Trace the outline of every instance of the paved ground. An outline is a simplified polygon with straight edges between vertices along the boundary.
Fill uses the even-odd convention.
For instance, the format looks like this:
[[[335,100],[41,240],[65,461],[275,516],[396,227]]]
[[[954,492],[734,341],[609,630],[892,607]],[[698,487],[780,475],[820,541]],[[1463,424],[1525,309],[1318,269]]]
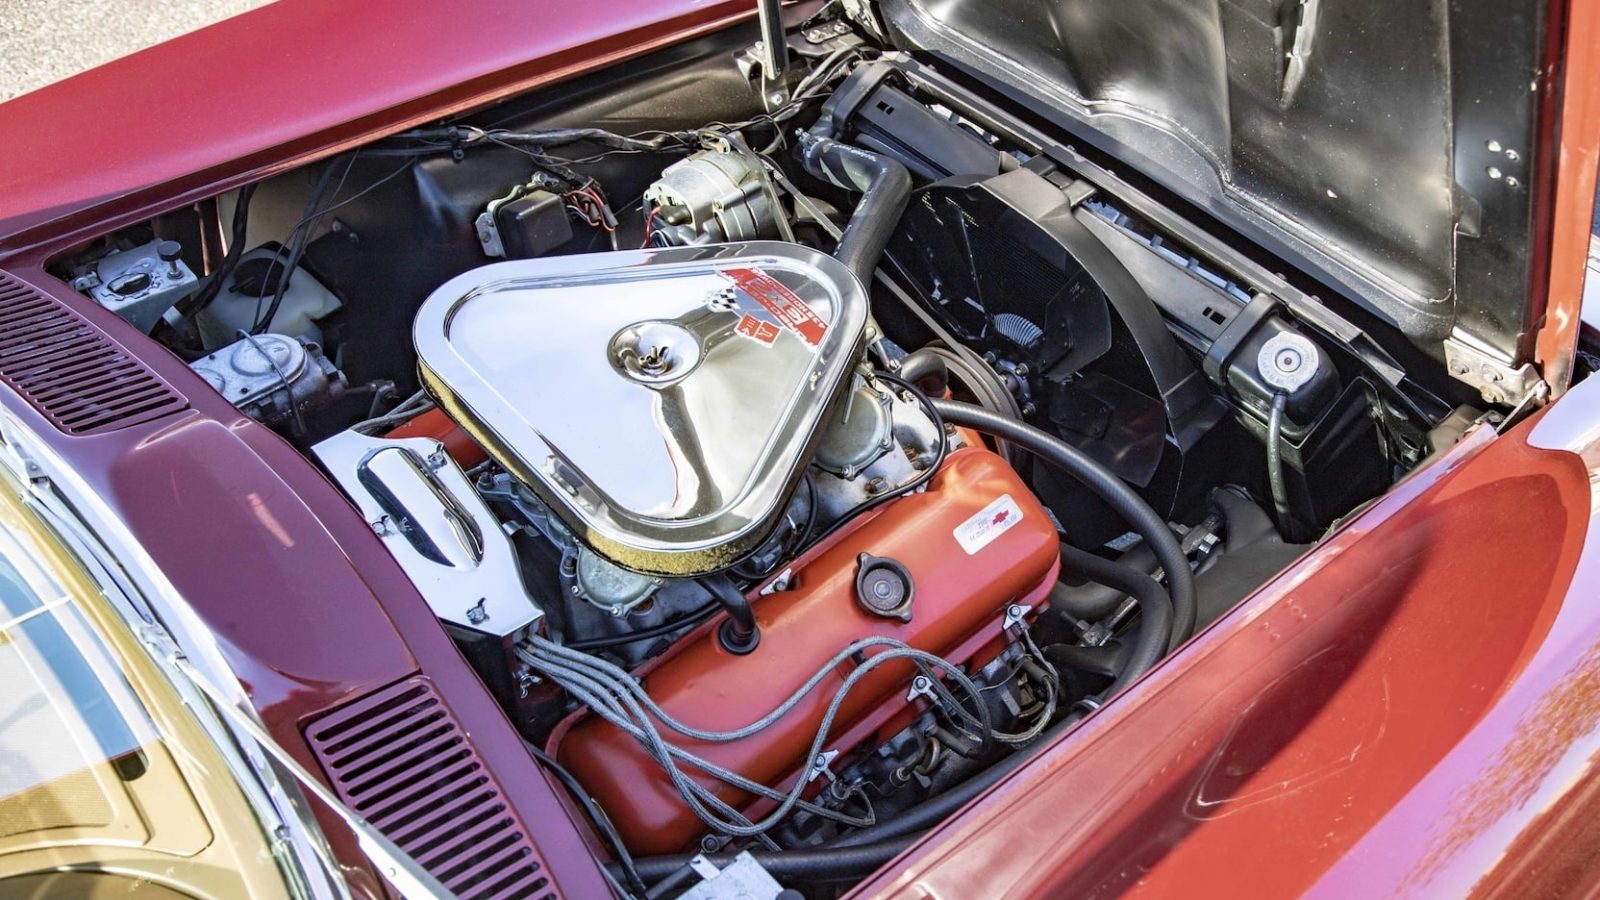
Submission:
[[[268,0],[0,0],[0,102],[28,91],[207,24],[265,4]]]

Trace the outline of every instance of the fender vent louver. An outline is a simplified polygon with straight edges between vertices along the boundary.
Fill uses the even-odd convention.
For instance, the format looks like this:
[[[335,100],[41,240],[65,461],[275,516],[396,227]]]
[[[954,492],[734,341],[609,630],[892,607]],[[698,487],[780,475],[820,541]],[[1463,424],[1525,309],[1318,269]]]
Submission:
[[[66,305],[6,273],[0,272],[0,380],[25,398],[59,429],[70,435],[88,435],[111,431],[156,419],[187,407],[185,400],[151,370],[116,345],[87,320]]]
[[[306,730],[310,745],[338,793],[353,810],[399,845],[462,900],[558,897],[536,849],[462,729],[427,679],[418,677],[381,689],[314,721]]]

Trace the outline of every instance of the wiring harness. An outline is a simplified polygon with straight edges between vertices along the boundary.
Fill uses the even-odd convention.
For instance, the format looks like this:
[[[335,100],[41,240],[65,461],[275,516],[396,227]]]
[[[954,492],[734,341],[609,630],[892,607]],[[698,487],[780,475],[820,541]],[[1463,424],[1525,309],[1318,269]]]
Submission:
[[[892,639],[874,636],[851,643],[815,671],[813,675],[771,711],[745,726],[729,730],[707,730],[678,720],[659,707],[626,671],[611,663],[534,635],[518,647],[518,656],[539,673],[551,679],[597,715],[636,740],[665,773],[690,810],[714,832],[732,837],[757,838],[775,847],[764,835],[797,808],[857,829],[875,824],[873,814],[855,815],[802,799],[808,780],[799,777],[788,790],[778,790],[745,777],[671,743],[664,736],[663,729],[700,742],[728,743],[752,736],[780,720],[847,662],[857,662],[831,699],[813,737],[806,760],[820,755],[844,700],[868,673],[897,659],[910,661],[927,680],[941,710],[977,741],[986,742],[993,734],[992,722],[978,686],[955,664]],[[777,802],[776,809],[754,822],[685,772],[686,766],[732,787]],[[946,681],[956,685],[970,703],[971,710],[950,691]]]

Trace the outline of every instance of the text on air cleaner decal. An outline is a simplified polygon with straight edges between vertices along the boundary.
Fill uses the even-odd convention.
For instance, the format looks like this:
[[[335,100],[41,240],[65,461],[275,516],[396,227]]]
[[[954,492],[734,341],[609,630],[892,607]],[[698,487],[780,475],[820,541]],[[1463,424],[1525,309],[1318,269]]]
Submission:
[[[733,282],[737,288],[759,304],[781,325],[791,331],[812,348],[819,346],[829,326],[806,303],[786,286],[765,272],[752,268],[731,268],[722,270],[722,274]],[[742,327],[740,333],[746,334]]]

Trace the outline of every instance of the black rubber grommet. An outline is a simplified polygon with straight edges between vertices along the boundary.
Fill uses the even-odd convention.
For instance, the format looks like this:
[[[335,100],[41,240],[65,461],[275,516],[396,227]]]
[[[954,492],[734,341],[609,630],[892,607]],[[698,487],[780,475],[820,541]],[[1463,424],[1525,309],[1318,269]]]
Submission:
[[[739,635],[736,622],[730,619],[723,622],[718,631],[718,639],[721,646],[729,652],[738,655],[745,655],[756,649],[760,645],[760,629],[754,629],[747,635]]]

